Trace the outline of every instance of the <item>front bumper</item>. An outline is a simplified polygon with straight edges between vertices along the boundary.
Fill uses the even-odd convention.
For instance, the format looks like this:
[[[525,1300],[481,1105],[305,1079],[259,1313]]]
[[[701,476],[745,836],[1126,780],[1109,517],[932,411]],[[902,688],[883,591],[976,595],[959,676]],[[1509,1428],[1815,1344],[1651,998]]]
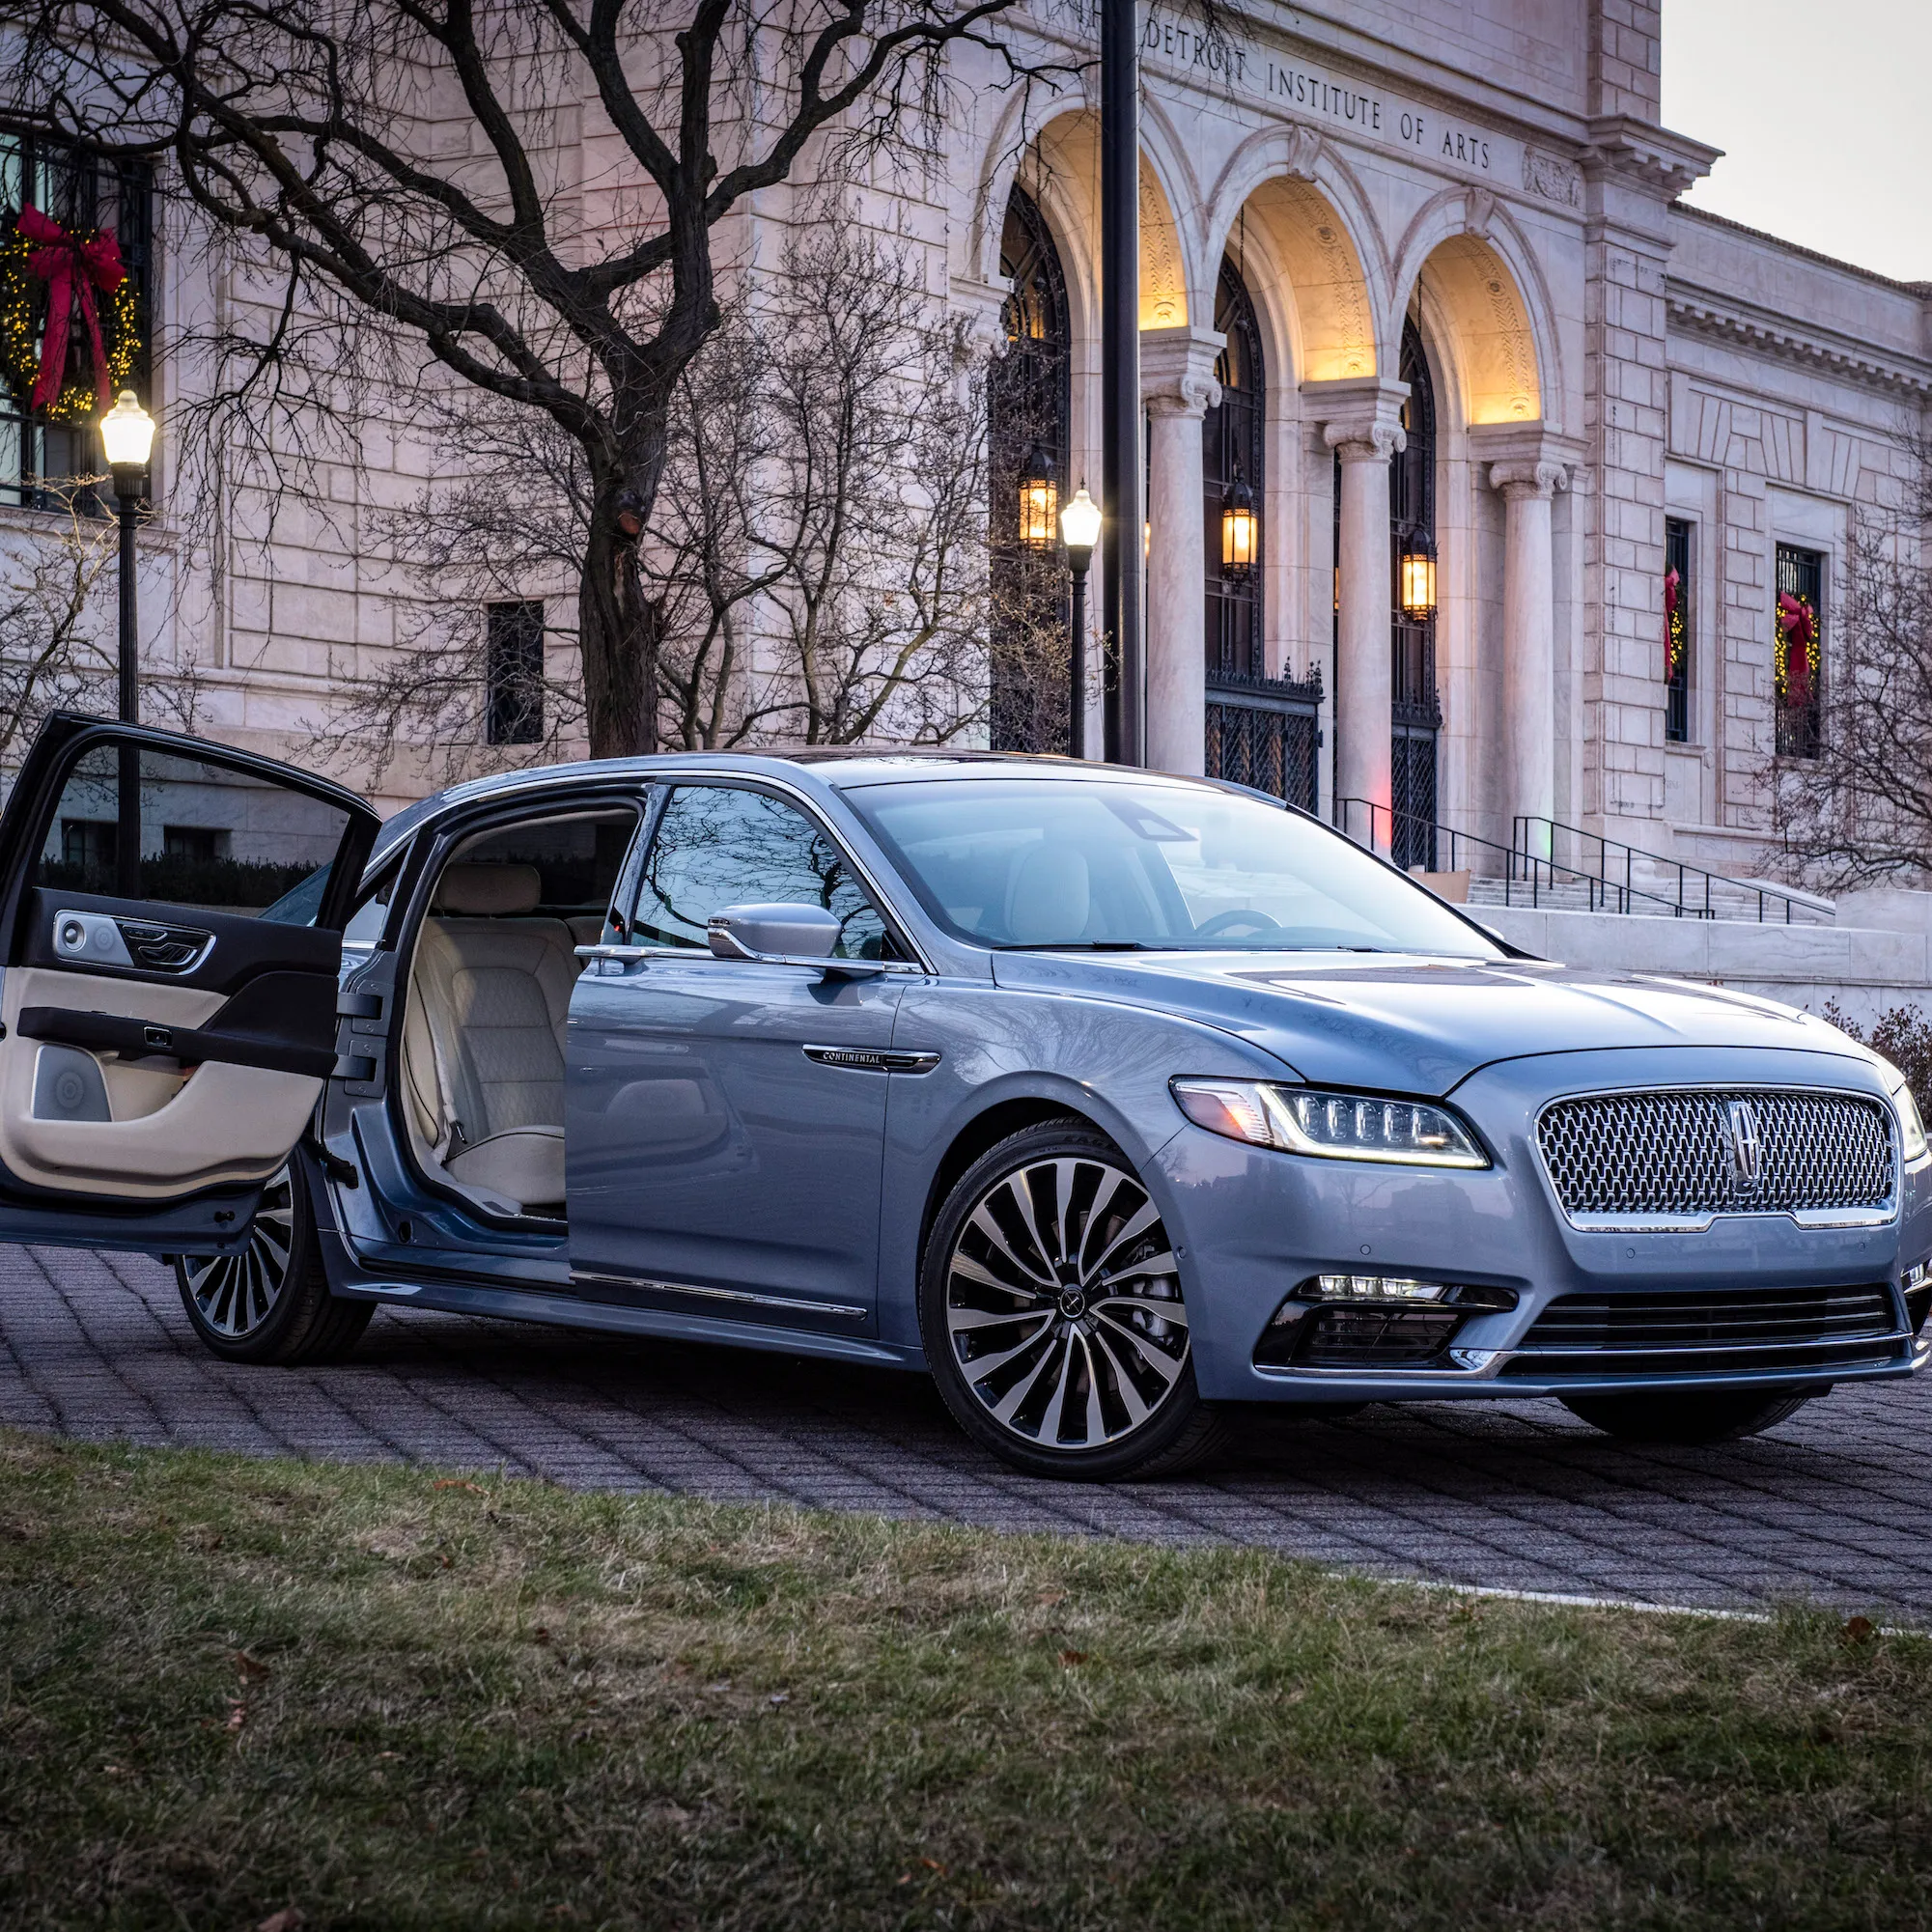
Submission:
[[[1904,1172],[1897,1216],[1877,1226],[1804,1228],[1785,1214],[1726,1214],[1700,1231],[1622,1232],[1573,1227],[1562,1215],[1531,1139],[1536,1112],[1556,1095],[1600,1087],[1700,1083],[1858,1085],[1856,1063],[1816,1054],[1689,1050],[1556,1054],[1495,1065],[1467,1079],[1450,1097],[1482,1134],[1496,1161],[1489,1170],[1436,1170],[1325,1161],[1255,1149],[1188,1125],[1163,1147],[1158,1161],[1189,1302],[1197,1384],[1209,1400],[1345,1401],[1595,1394],[1623,1390],[1738,1386],[1822,1386],[1837,1381],[1909,1376],[1932,1358],[1932,1323],[1916,1332],[1900,1288],[1902,1269],[1932,1254],[1932,1164]],[[1514,1308],[1470,1311],[1429,1358],[1403,1365],[1331,1366],[1256,1361],[1271,1321],[1300,1284],[1328,1272],[1403,1275],[1509,1292]],[[1673,1302],[1784,1291],[1862,1294],[1876,1312],[1852,1339],[1828,1347],[1801,1340],[1642,1348],[1566,1347],[1531,1330],[1561,1298],[1584,1297],[1617,1314]]]

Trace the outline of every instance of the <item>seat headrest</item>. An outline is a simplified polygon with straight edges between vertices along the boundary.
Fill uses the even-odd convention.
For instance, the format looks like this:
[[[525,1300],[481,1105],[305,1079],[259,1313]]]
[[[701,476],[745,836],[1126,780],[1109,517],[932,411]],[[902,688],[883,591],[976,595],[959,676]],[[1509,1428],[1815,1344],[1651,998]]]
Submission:
[[[514,916],[533,912],[541,900],[542,879],[537,867],[521,864],[457,863],[444,868],[434,893],[434,910],[459,916]]]
[[[1083,937],[1090,913],[1091,885],[1087,859],[1078,851],[1065,846],[1041,843],[1024,852],[1011,869],[1005,896],[1005,924],[1009,938],[1016,942],[1037,944],[1074,941]]]

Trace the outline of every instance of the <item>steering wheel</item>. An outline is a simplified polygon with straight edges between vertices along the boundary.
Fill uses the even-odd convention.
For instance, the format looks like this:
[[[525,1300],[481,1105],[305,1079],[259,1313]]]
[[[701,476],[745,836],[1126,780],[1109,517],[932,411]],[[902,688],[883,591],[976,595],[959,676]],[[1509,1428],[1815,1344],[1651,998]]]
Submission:
[[[1280,922],[1260,910],[1246,909],[1231,909],[1216,915],[1196,928],[1196,938],[1219,937],[1245,927],[1256,934],[1282,930]]]

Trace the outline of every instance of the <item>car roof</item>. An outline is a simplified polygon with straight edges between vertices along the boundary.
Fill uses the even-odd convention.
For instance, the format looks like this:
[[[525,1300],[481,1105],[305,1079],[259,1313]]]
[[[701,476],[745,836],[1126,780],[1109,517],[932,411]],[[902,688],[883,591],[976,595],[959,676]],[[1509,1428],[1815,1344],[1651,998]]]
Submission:
[[[460,805],[572,780],[626,781],[671,777],[693,767],[714,774],[781,775],[789,769],[808,770],[814,779],[837,790],[932,779],[951,772],[1004,779],[1046,778],[1063,781],[1211,784],[1215,790],[1247,790],[1190,777],[1059,756],[962,748],[844,745],[750,752],[682,752],[529,767],[467,780],[403,808],[382,826],[371,862],[378,862],[417,826]]]

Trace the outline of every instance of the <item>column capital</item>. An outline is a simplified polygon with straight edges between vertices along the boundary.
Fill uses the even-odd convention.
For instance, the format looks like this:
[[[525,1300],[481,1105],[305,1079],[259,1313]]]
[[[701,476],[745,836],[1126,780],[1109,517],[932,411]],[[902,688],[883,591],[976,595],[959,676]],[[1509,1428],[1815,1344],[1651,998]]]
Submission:
[[[1220,401],[1221,390],[1214,370],[1227,339],[1220,332],[1183,327],[1140,331],[1139,341],[1143,404],[1151,415],[1201,417]]]
[[[1325,443],[1338,453],[1342,462],[1385,462],[1407,445],[1400,419],[1402,406],[1409,394],[1409,384],[1377,378],[1350,378],[1302,383],[1301,393],[1308,419],[1320,424]]]
[[[1009,346],[1004,312],[1011,291],[1004,281],[984,281],[973,277],[954,276],[949,284],[954,360],[964,369],[1003,357]]]
[[[1527,496],[1548,498],[1568,486],[1574,471],[1582,462],[1586,447],[1579,440],[1554,432],[1541,420],[1472,426],[1468,434],[1470,459],[1487,466],[1490,486],[1509,498]]]

